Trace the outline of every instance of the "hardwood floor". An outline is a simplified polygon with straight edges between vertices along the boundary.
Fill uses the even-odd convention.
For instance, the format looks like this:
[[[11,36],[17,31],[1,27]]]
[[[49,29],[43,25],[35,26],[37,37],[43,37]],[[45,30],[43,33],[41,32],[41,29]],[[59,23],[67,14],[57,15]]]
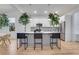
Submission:
[[[5,47],[1,47],[0,45],[0,54],[3,55],[76,55],[77,54],[78,56],[79,52],[79,42],[67,42],[61,41],[61,49],[56,48],[56,47],[52,50],[51,51],[50,46],[44,46],[43,50],[40,50],[42,49],[38,46],[35,51],[33,47],[34,46],[29,46],[25,51],[22,46],[19,50],[15,49],[17,48],[16,45],[16,40],[11,40],[11,44],[9,46],[9,43],[7,47],[3,46]]]

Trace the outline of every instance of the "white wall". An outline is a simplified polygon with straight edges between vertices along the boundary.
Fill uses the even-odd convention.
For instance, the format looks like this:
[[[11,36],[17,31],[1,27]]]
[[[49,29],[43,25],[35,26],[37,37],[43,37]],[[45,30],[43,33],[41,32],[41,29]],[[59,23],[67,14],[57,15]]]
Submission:
[[[79,12],[77,12],[73,14],[72,24],[73,22],[72,27],[73,25],[72,30],[72,37],[73,41],[79,41]]]
[[[65,41],[79,41],[79,12],[77,12],[73,13],[64,15],[66,17],[64,18],[66,23],[65,26]],[[62,17],[61,19],[63,19]]]
[[[72,27],[71,23],[72,19],[71,15],[66,15],[65,18],[66,19],[65,24],[65,41],[72,41],[71,37],[72,33],[71,35]]]
[[[65,41],[67,42],[68,41],[72,41],[71,36],[71,32],[72,24],[71,26],[72,21],[71,23],[72,19],[71,15],[66,14],[66,15],[61,16],[60,19],[60,23],[63,23],[65,20]]]
[[[65,21],[65,15],[64,15],[60,17],[60,21],[59,22],[61,23]]]
[[[74,14],[73,18],[74,20],[73,19],[74,24],[73,22],[74,26],[74,34],[79,34],[79,12],[78,12]]]

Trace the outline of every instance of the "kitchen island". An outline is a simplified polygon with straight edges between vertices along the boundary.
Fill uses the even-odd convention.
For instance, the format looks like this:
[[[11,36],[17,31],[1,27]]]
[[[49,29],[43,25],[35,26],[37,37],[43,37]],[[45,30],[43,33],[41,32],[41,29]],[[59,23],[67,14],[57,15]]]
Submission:
[[[34,34],[42,34],[43,40],[43,46],[46,45],[44,46],[48,45],[47,46],[49,45],[50,47],[50,38],[51,40],[50,36],[53,36],[51,35],[55,33],[60,34],[60,32],[52,32],[54,31],[50,32],[49,31],[45,31],[35,32],[31,31],[29,32],[23,32],[26,34],[24,35],[28,37],[28,47],[29,45],[33,46],[34,44]],[[58,39],[57,42],[58,41],[57,45],[59,46],[57,47],[61,47],[61,42],[60,38],[56,38]],[[55,41],[57,40],[53,40]]]

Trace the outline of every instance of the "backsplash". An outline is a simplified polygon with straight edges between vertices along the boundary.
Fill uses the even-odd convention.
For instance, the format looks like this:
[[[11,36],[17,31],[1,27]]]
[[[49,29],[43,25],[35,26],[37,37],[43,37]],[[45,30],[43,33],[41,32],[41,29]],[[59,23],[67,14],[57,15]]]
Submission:
[[[58,27],[41,27],[41,29],[40,27],[41,31],[51,31],[52,32],[53,31],[60,32],[60,28]],[[38,27],[31,27],[31,31],[35,31],[33,30],[38,29]]]

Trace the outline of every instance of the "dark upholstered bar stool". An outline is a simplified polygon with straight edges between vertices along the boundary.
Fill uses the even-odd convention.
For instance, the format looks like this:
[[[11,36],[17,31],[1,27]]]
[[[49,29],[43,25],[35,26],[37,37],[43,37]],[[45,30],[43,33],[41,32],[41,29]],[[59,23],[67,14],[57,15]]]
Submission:
[[[34,51],[36,47],[36,44],[41,44],[41,49],[43,49],[43,40],[42,33],[34,33]],[[37,42],[37,40],[40,40],[40,42]]]
[[[54,43],[60,50],[60,47],[58,45],[58,40],[60,40],[60,33],[52,33],[52,36],[50,36],[50,46],[52,50],[53,48]]]
[[[24,50],[25,48],[25,51],[28,46],[28,38],[26,33],[17,33],[17,49],[19,49],[23,44],[24,46]],[[19,42],[18,43],[18,41],[19,41]],[[19,47],[18,48],[18,46],[19,46]]]

